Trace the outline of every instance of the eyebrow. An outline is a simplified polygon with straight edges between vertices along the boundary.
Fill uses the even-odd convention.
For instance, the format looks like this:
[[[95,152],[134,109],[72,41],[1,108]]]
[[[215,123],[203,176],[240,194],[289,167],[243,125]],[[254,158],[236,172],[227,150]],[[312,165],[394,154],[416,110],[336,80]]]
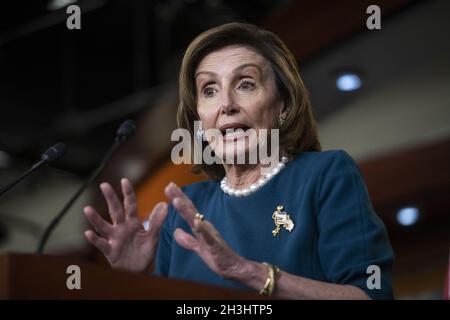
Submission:
[[[257,64],[251,63],[245,63],[247,64],[243,64],[237,67],[233,70],[233,73],[236,73],[248,67],[253,67],[257,68],[260,74],[263,75],[263,73],[261,69]],[[200,71],[195,74],[195,79],[199,74],[203,74],[216,75],[216,73],[208,71]]]

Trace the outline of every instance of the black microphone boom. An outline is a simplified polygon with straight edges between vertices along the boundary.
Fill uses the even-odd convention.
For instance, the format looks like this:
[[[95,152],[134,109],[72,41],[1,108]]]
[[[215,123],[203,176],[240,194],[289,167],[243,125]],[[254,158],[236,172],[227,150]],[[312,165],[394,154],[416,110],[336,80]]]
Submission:
[[[32,165],[33,166],[20,176],[20,177],[1,189],[0,192],[0,196],[7,192],[9,190],[32,173],[44,165],[47,165],[60,158],[66,153],[66,146],[62,143],[58,143],[51,147],[44,153],[41,156],[41,160]]]
[[[88,180],[84,183],[55,217],[47,227],[44,232],[39,242],[37,249],[37,254],[42,254],[44,250],[47,241],[51,233],[69,209],[87,187],[100,173],[103,169],[114,153],[120,145],[135,133],[136,129],[135,122],[132,120],[125,120],[120,126],[117,132],[115,140],[113,144],[107,152],[100,164],[90,176]]]

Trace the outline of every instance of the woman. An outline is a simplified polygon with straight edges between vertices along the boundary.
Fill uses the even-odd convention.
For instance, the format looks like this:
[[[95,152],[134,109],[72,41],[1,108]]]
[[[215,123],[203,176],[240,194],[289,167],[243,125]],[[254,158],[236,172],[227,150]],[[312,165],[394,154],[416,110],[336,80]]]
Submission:
[[[144,271],[154,263],[156,274],[236,288],[250,289],[279,298],[304,299],[348,299],[393,298],[390,278],[393,253],[383,225],[374,212],[358,167],[344,151],[321,152],[310,104],[294,58],[282,42],[272,33],[247,24],[231,23],[211,29],[197,37],[188,48],[184,57],[179,77],[180,97],[178,124],[204,141],[202,147],[211,146],[217,158],[235,159],[241,154],[247,155],[262,147],[260,140],[247,133],[253,130],[260,138],[262,129],[279,129],[279,146],[269,145],[282,160],[268,170],[259,157],[256,164],[224,161],[220,164],[203,164],[199,166],[212,180],[180,188],[171,182],[164,190],[171,204],[159,203],[149,217],[149,229],[145,231],[137,217],[135,196],[129,180],[122,179],[123,205],[109,184],[101,184],[113,223],[106,223],[92,207],[85,207],[85,214],[98,233],[87,231],[86,238],[104,253],[112,267],[139,272]],[[204,129],[217,129],[221,132],[215,139],[194,129],[194,122],[200,120]],[[372,273],[373,267],[380,273]]]

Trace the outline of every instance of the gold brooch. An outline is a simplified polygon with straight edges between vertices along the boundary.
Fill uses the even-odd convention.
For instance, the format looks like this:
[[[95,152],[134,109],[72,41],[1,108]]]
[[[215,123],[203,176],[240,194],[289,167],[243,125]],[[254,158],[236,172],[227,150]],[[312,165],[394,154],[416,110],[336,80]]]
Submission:
[[[294,229],[294,224],[289,215],[287,212],[281,210],[285,209],[282,205],[278,205],[276,211],[273,213],[272,218],[273,219],[276,226],[276,227],[272,232],[272,233],[274,237],[278,235],[282,226],[284,229],[290,232]]]

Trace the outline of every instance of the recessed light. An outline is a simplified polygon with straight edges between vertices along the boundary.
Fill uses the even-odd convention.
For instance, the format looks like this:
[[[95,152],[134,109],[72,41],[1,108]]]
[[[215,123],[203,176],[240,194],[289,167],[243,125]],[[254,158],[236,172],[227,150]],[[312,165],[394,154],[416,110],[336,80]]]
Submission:
[[[336,85],[339,90],[348,92],[349,91],[353,91],[357,90],[361,87],[362,81],[361,83],[361,78],[355,73],[343,73],[338,76],[336,81]]]
[[[396,218],[398,223],[403,226],[409,226],[414,225],[418,221],[420,214],[419,209],[414,207],[407,207],[400,209],[397,213]]]

